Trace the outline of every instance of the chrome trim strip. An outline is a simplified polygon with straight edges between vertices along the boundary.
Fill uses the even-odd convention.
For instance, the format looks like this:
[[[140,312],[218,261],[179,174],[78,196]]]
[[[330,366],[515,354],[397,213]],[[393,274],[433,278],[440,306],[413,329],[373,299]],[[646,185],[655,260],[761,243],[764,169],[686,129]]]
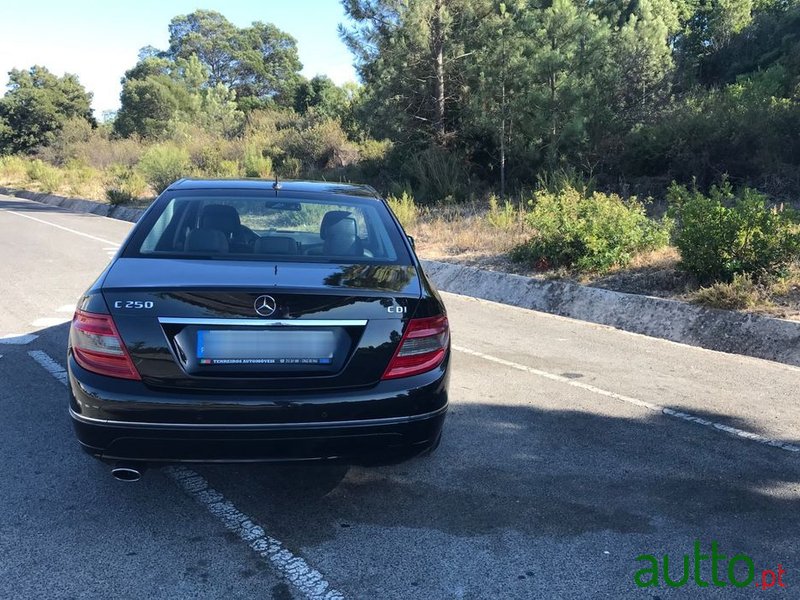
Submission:
[[[278,430],[316,428],[329,428],[400,424],[433,418],[448,411],[448,404],[435,411],[416,415],[375,419],[298,423],[276,423],[254,424],[249,423],[213,424],[179,423],[161,423],[107,420],[89,417],[76,413],[73,408],[69,407],[70,416],[75,420],[90,424],[117,426],[127,426],[158,429],[227,429]]]
[[[342,327],[355,326],[365,326],[368,320],[325,320],[303,319],[284,320],[278,319],[257,319],[239,318],[235,319],[225,318],[193,318],[171,317],[158,317],[159,323],[164,324],[191,325],[211,325],[234,326],[312,326],[325,327],[338,326]]]

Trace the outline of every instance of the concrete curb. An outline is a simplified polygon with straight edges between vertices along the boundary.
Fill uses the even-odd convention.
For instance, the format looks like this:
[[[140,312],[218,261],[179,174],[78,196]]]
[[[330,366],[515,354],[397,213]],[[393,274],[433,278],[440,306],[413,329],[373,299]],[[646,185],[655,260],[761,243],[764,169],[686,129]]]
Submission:
[[[145,210],[121,206],[113,206],[95,201],[71,198],[19,189],[0,187],[0,194],[23,198],[52,206],[56,206],[77,212],[94,214],[131,222],[137,222]]]
[[[624,293],[565,282],[541,280],[454,264],[422,260],[426,273],[441,290],[610,326],[627,331],[724,352],[739,354],[800,366],[800,323],[747,313],[704,308],[678,301]]]
[[[559,281],[548,281],[442,262],[422,260],[426,272],[438,288],[445,291],[605,325],[628,331],[719,351],[750,356],[800,366],[800,323],[747,313],[708,309],[677,301],[618,292]],[[135,223],[145,210],[123,207],[116,207],[93,201],[0,187],[0,194],[19,197],[78,212],[90,213]]]

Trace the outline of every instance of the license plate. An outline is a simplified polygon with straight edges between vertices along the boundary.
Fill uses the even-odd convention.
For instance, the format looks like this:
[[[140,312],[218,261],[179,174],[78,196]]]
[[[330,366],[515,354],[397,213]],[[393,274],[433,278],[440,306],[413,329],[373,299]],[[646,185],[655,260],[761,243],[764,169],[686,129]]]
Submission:
[[[197,330],[197,357],[200,365],[303,365],[330,365],[333,360],[336,343],[334,332],[328,330]]]

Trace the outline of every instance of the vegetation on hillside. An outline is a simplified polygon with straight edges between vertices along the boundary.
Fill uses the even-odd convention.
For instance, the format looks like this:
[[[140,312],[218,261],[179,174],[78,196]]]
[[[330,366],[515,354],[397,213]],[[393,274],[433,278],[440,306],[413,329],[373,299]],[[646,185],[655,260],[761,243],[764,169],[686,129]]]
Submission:
[[[601,276],[637,266],[647,256],[669,256],[668,243],[677,247],[675,268],[689,287],[707,286],[698,299],[726,306],[719,298],[768,297],[775,285],[791,293],[799,250],[796,206],[800,175],[800,5],[794,0],[710,0],[640,0],[636,2],[556,0],[539,3],[522,0],[342,0],[348,19],[338,32],[352,51],[361,83],[338,86],[325,76],[304,79],[294,37],[266,22],[238,28],[218,12],[201,10],[171,20],[167,48],[143,47],[138,61],[122,75],[121,107],[114,117],[97,124],[90,109],[92,96],[73,75],[56,76],[41,65],[11,72],[8,90],[0,100],[0,182],[127,204],[153,197],[178,176],[319,178],[368,182],[385,193],[407,227],[431,244],[434,231],[445,237],[451,252],[474,248],[516,259],[524,268]]]

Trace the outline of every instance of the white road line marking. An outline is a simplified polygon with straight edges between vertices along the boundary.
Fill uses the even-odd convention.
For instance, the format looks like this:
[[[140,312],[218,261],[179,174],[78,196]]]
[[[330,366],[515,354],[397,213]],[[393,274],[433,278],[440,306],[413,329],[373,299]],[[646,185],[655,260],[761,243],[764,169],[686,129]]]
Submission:
[[[42,223],[62,230],[110,245],[116,242],[111,241],[85,233],[66,227],[28,215],[13,211],[5,211],[6,213],[15,215]]]
[[[612,326],[560,315],[538,311],[534,309],[522,307],[450,292],[440,291],[445,296],[452,296],[458,300],[490,305],[501,309],[522,312],[530,316],[532,312],[536,318],[549,319],[570,324],[620,335],[642,338],[650,343],[676,346],[682,349],[694,352],[715,354],[728,360],[743,361],[757,361],[762,364],[766,363],[771,368],[793,371],[800,374],[800,366],[793,365],[750,356],[705,348],[690,344],[619,329]]]
[[[780,440],[771,439],[764,436],[698,417],[691,414],[599,388],[589,384],[493,356],[484,353],[459,346],[453,344],[453,349],[463,353],[471,355],[512,368],[588,391],[634,405],[672,417],[691,422],[765,445],[772,446],[790,452],[800,452],[800,447]]]
[[[313,568],[301,557],[295,555],[278,540],[268,535],[263,528],[238,509],[220,493],[213,489],[203,477],[188,468],[180,466],[175,466],[162,469],[188,494],[202,504],[230,530],[234,532],[262,558],[270,563],[309,600],[344,600],[344,594],[332,588],[321,573]],[[62,384],[67,385],[67,374],[64,368],[44,351],[35,350],[27,352],[30,356]]]
[[[229,529],[235,533],[258,554],[268,561],[292,583],[307,598],[314,600],[342,600],[344,595],[331,587],[320,572],[310,567],[304,559],[295,555],[283,546],[280,541],[270,536],[246,515],[242,513],[220,493],[209,487],[208,482],[200,475],[184,467],[177,466],[164,469],[187,493],[201,503]]]
[[[25,345],[33,341],[39,337],[35,334],[8,334],[0,336],[0,344],[13,345]]]
[[[70,322],[71,318],[59,317],[47,317],[37,319],[31,323],[32,326],[37,327],[49,327],[58,325]]]
[[[66,370],[57,362],[45,352],[40,350],[32,350],[27,353],[41,366],[56,379],[61,383],[65,385],[67,384],[68,376]]]
[[[63,305],[57,308],[55,312],[61,312],[72,313],[75,311],[76,305],[74,304],[66,304],[68,305]]]

